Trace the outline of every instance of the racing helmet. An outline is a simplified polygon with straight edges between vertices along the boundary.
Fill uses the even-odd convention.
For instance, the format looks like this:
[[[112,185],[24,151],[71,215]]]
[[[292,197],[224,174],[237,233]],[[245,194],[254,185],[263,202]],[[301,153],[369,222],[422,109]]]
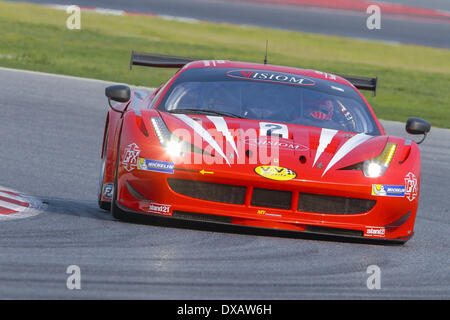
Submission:
[[[328,99],[322,99],[313,101],[306,104],[304,110],[304,117],[314,120],[331,121],[333,116],[333,103],[331,99],[327,98]]]

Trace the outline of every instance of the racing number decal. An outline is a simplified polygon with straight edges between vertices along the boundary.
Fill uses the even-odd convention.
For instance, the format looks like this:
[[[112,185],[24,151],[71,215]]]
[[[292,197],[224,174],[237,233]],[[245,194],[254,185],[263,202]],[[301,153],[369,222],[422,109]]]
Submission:
[[[273,123],[261,122],[260,123],[260,136],[277,136],[281,138],[288,139],[289,137],[288,128],[286,125]]]

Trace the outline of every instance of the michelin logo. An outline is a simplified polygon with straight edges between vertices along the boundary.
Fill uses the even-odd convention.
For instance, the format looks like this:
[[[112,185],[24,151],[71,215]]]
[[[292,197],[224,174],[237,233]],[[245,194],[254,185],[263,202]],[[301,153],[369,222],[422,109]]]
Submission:
[[[395,185],[387,185],[373,184],[372,187],[372,195],[375,196],[383,196],[400,197],[404,197],[405,195],[405,186]]]
[[[139,158],[138,165],[139,170],[150,171],[173,174],[174,170],[175,164],[171,162],[160,161],[154,160],[149,159]]]

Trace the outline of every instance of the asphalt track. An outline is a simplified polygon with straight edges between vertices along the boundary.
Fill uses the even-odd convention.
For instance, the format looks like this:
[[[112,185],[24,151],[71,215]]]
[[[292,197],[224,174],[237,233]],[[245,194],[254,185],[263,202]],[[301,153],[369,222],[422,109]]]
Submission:
[[[191,18],[195,19],[236,24],[260,26],[274,28],[358,38],[394,43],[405,43],[446,48],[450,48],[450,23],[439,23],[433,20],[427,21],[396,19],[382,14],[381,30],[370,30],[365,26],[368,15],[364,12],[346,12],[333,10],[280,5],[282,4],[266,5],[259,3],[254,3],[250,0],[243,1],[231,0],[226,1],[212,0],[132,0],[126,1],[112,0],[30,0],[28,2],[45,4],[52,3],[71,5],[76,4],[82,6],[125,10],[129,11]],[[391,3],[415,5],[442,11],[450,11],[448,2],[441,0],[415,0],[409,4],[407,0],[390,0]],[[276,43],[276,39],[269,39],[272,43]]]
[[[260,231],[237,228],[219,228],[195,224],[162,224],[152,220],[134,224],[115,221],[108,213],[97,208],[96,198],[100,159],[101,140],[107,105],[103,95],[106,82],[6,69],[0,69],[0,185],[40,199],[46,205],[38,215],[16,220],[0,220],[0,299],[309,299],[450,299],[449,256],[450,190],[450,130],[434,128],[422,147],[422,183],[419,209],[414,236],[405,246],[383,246],[371,244],[336,241],[323,237],[308,237],[286,232]],[[381,290],[368,290],[366,283],[369,276],[366,272],[369,265],[377,265],[381,270]],[[67,290],[68,265],[78,265],[81,271],[81,290]],[[393,134],[403,135],[403,124],[384,121],[384,126]]]

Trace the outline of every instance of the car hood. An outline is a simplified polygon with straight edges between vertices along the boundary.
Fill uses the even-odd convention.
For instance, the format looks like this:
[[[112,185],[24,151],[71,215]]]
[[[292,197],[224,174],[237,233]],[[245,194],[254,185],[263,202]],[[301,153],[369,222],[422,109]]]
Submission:
[[[306,166],[320,171],[322,176],[332,169],[337,169],[352,165],[377,156],[383,151],[389,136],[373,136],[362,133],[353,133],[336,130],[290,124],[272,123],[256,120],[214,116],[175,114],[159,112],[170,131],[182,139],[222,160],[224,164],[229,166],[238,165],[265,165],[269,164],[290,167]]]

